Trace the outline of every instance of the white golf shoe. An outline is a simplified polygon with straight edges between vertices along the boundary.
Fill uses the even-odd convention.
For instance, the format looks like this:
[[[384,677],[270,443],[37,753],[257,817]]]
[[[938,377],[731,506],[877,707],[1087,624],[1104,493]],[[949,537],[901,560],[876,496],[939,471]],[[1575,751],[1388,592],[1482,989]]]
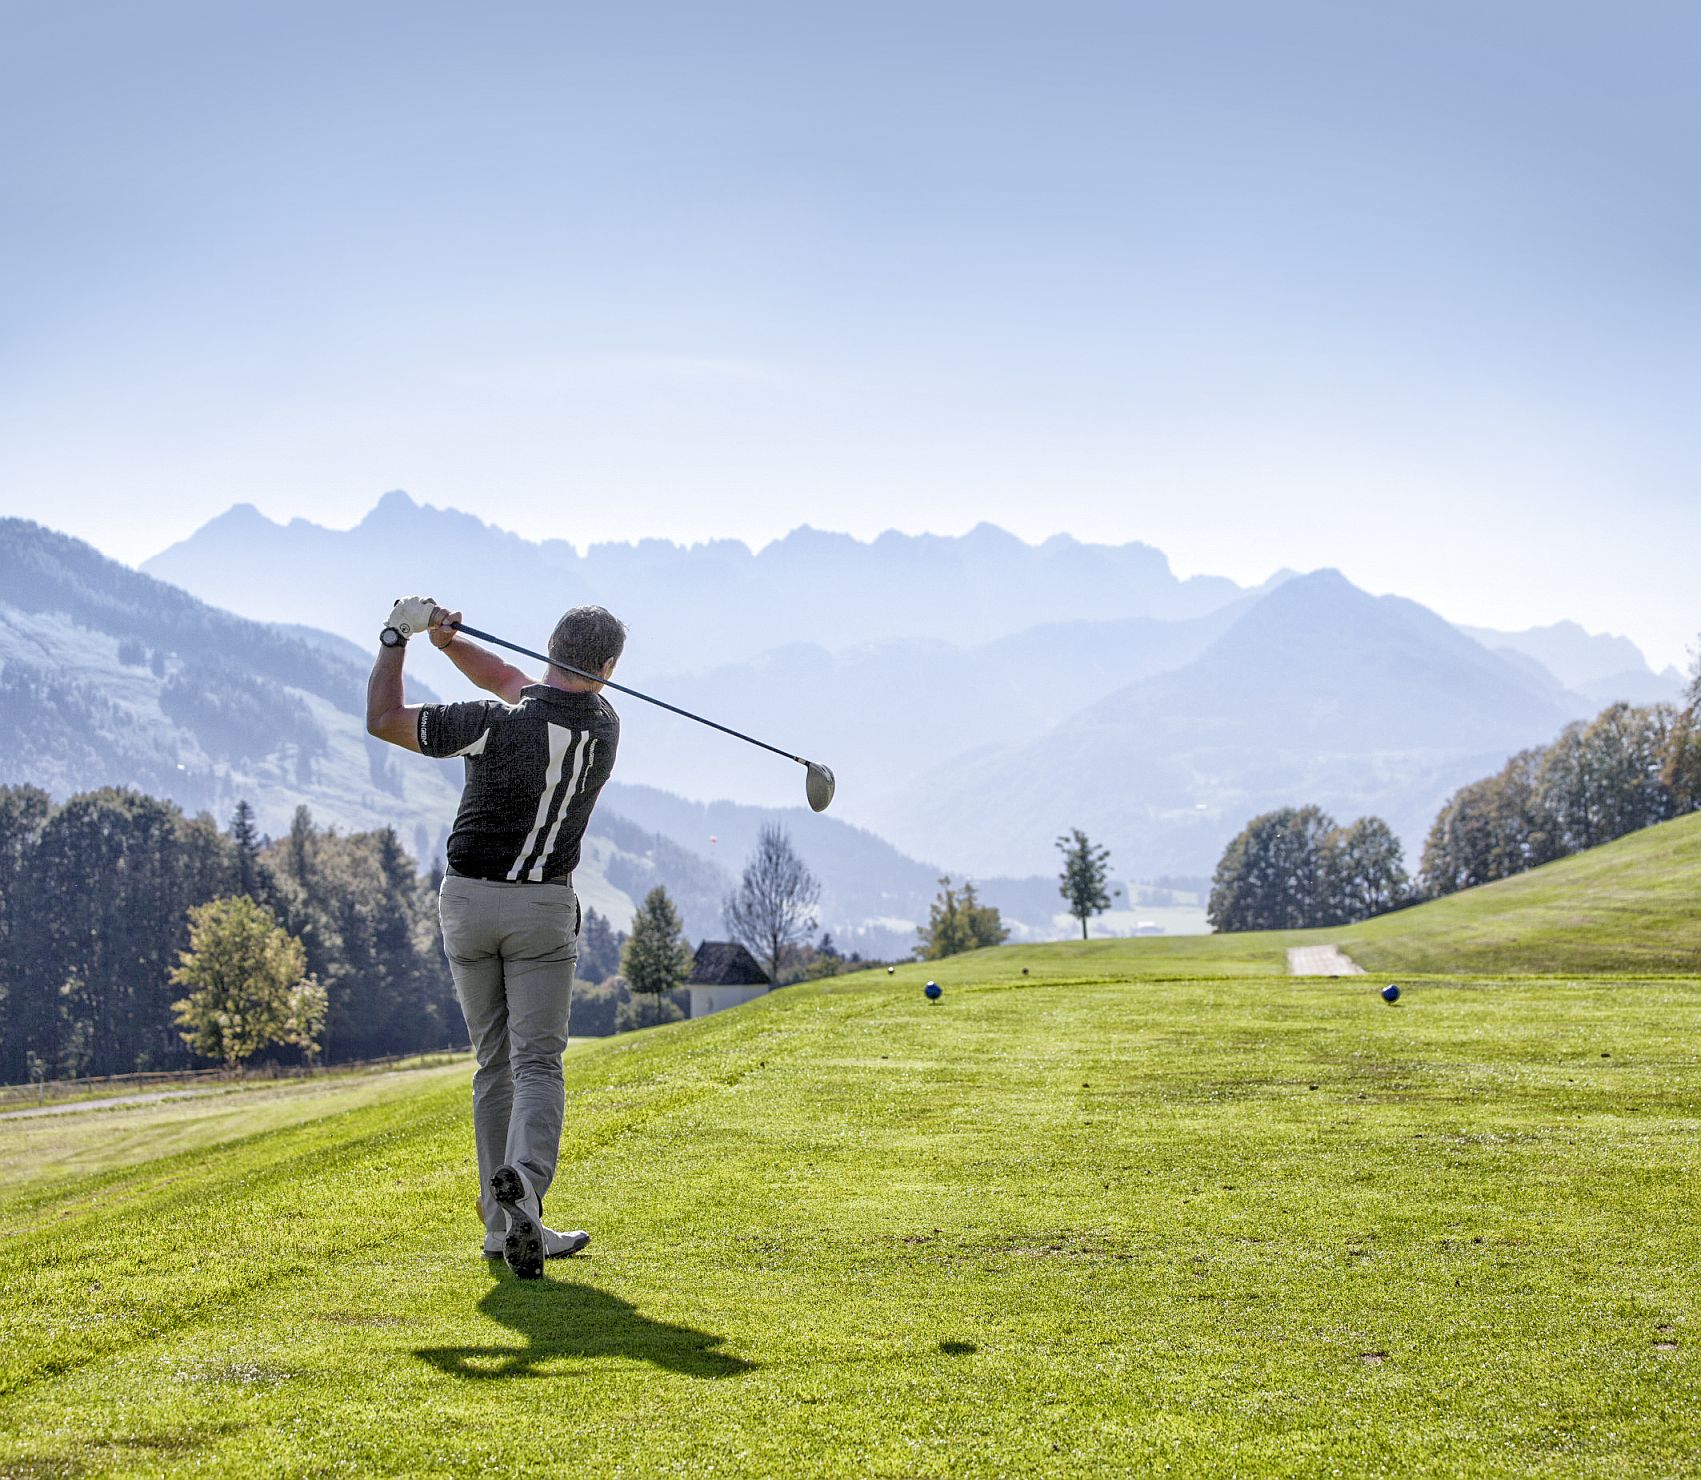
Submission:
[[[501,1242],[500,1253],[518,1279],[541,1278],[544,1260],[571,1256],[587,1246],[591,1236],[583,1230],[559,1231],[547,1227],[542,1221],[542,1203],[521,1171],[514,1166],[504,1166],[491,1176],[491,1192],[508,1217],[508,1230]],[[496,1236],[489,1235],[485,1245],[487,1252],[492,1248]]]

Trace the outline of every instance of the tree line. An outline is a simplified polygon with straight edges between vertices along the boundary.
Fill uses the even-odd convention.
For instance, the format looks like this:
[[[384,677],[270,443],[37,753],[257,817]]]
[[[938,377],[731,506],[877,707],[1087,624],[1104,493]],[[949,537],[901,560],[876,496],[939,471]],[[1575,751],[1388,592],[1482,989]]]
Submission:
[[[1518,752],[1499,772],[1461,788],[1443,806],[1428,834],[1418,879],[1424,897],[1436,897],[1524,871],[1701,808],[1701,722],[1698,718],[1697,685],[1692,682],[1688,706],[1613,704],[1591,721],[1571,723],[1550,745]]]
[[[314,1050],[330,1062],[462,1045],[465,1032],[437,937],[432,877],[422,877],[392,829],[347,834],[317,826],[307,808],[298,808],[286,837],[261,840],[246,802],[238,806],[227,833],[207,816],[188,817],[173,803],[119,788],[88,792],[56,805],[39,787],[0,787],[0,1080],[178,1070],[196,1063],[177,1005],[199,989],[180,975],[190,943],[191,912],[220,899],[250,899],[284,937],[299,943],[301,976],[324,990],[324,1008],[314,1013]],[[268,1051],[279,1062],[299,1062],[307,1048],[282,1042]],[[231,919],[227,928],[238,933],[253,922]]]
[[[392,828],[354,834],[317,826],[306,806],[298,809],[284,838],[261,838],[250,805],[240,802],[225,831],[205,814],[189,817],[174,803],[123,788],[83,793],[57,805],[40,787],[0,786],[0,1082],[185,1069],[199,1062],[340,1062],[464,1045],[466,1033],[440,940],[435,897],[442,871],[422,875]],[[572,1025],[575,1033],[599,1035],[679,1018],[694,954],[668,891],[658,884],[643,899],[628,933],[591,908],[582,917]],[[730,934],[751,948],[775,982],[831,974],[861,962],[840,955],[827,934],[811,946],[819,887],[780,828],[768,828],[724,909]]]
[[[1254,818],[1228,846],[1216,868],[1207,913],[1212,929],[1223,931],[1300,928],[1348,923],[1513,875],[1701,808],[1701,669],[1699,664],[1683,706],[1614,703],[1590,720],[1570,723],[1551,744],[1519,752],[1496,773],[1459,788],[1444,804],[1429,831],[1416,877],[1407,876],[1400,843],[1383,820],[1368,816],[1343,829],[1316,806],[1283,808]]]

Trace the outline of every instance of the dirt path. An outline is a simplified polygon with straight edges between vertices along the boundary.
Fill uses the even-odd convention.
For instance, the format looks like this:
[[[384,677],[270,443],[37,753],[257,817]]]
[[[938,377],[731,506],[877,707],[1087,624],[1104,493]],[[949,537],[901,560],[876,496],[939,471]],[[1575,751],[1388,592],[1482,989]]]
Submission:
[[[1289,974],[1307,976],[1343,976],[1364,974],[1364,970],[1336,947],[1331,945],[1293,948],[1287,952]]]

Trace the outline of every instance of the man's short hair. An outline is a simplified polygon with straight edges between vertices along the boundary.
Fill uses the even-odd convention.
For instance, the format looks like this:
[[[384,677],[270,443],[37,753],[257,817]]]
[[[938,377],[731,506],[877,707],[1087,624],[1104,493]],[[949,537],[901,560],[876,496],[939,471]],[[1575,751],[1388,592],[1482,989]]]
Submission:
[[[627,635],[626,626],[602,606],[580,606],[567,611],[555,626],[548,645],[548,654],[557,662],[592,673],[598,673],[605,664],[621,655]]]

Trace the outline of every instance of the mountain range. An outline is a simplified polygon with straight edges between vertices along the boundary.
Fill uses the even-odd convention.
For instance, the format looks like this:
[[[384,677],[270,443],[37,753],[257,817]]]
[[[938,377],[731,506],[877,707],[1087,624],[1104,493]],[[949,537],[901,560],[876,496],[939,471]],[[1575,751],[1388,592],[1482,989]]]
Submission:
[[[367,643],[391,597],[424,593],[465,610],[474,624],[536,646],[563,609],[574,604],[603,604],[632,622],[634,657],[647,673],[673,673],[740,661],[795,642],[829,647],[918,638],[968,645],[1015,634],[1042,623],[1144,616],[1172,619],[1203,615],[1244,593],[1235,583],[1218,577],[1175,578],[1163,553],[1143,544],[1092,546],[1061,535],[1034,547],[987,523],[960,537],[887,533],[870,542],[803,526],[758,551],[731,539],[685,546],[664,540],[594,544],[581,553],[564,540],[528,541],[465,513],[418,504],[402,491],[391,491],[351,530],[334,530],[299,519],[277,524],[241,503],[143,564],[145,572],[193,592],[211,604],[262,621],[308,611],[314,625]]]
[[[1411,602],[1368,596],[1335,572],[1279,573],[1254,590],[1214,576],[1181,581],[1149,545],[1095,546],[1060,537],[1033,547],[985,524],[960,537],[884,535],[868,543],[804,528],[756,553],[739,543],[594,545],[581,554],[562,541],[529,542],[465,514],[388,493],[359,525],[339,532],[296,519],[280,526],[242,504],[147,563],[146,570],[250,614],[304,609],[364,645],[393,594],[425,585],[463,608],[472,624],[539,646],[556,611],[575,600],[597,599],[627,616],[633,630],[619,679],[834,767],[840,780],[834,815],[887,838],[906,853],[986,875],[1028,876],[1054,868],[1053,838],[1068,826],[1104,837],[1120,867],[1135,876],[1208,873],[1225,842],[1254,809],[1312,799],[1348,815],[1385,814],[1415,855],[1433,813],[1451,789],[1613,699],[1676,698],[1679,675],[1651,673],[1634,644],[1567,625],[1524,632],[1464,631]],[[733,797],[762,809],[796,805],[800,778],[783,761],[626,700],[621,779],[706,803]],[[426,681],[458,693],[455,671],[432,655],[416,667]]]

